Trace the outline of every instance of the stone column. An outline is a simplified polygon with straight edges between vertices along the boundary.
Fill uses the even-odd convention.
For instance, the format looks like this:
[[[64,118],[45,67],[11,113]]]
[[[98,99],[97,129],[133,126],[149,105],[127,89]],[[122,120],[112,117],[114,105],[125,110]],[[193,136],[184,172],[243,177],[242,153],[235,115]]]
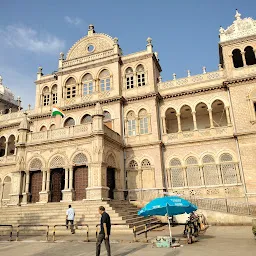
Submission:
[[[182,168],[183,169],[184,183],[184,187],[188,187],[188,182],[186,168],[184,165]]]
[[[42,170],[43,174],[42,191],[38,194],[40,194],[40,203],[45,203],[49,202],[50,196],[50,169],[44,169]]]
[[[245,53],[246,52],[241,52],[243,63],[244,66],[247,66],[246,62]]]
[[[232,126],[230,117],[230,113],[229,106],[228,106],[226,107],[225,108],[226,112],[227,122],[228,126]]]
[[[165,117],[162,117],[162,121],[163,133],[166,134],[167,133],[166,126],[166,122]]]
[[[124,119],[125,133],[125,137],[128,137],[129,135],[128,125],[128,121],[125,117]]]
[[[21,204],[23,205],[28,203],[29,201],[29,194],[30,196],[29,192],[30,178],[30,172],[28,171],[26,171],[25,176],[25,190],[22,194],[23,198],[22,196],[22,200]]]
[[[69,171],[67,167],[65,169],[65,188],[63,189],[67,190],[68,188],[68,177],[69,179],[68,174]]]
[[[42,170],[43,175],[42,186],[42,192],[45,192],[46,188],[46,170]]]
[[[64,202],[68,202],[73,201],[73,166],[68,166],[70,167],[65,167],[65,187],[63,191],[62,189],[62,201]]]
[[[197,112],[193,111],[192,114],[194,126],[194,130],[197,130],[197,126],[196,113]]]
[[[9,155],[8,154],[8,140],[6,140],[5,151],[5,156]]]
[[[178,128],[178,132],[182,132],[181,127],[181,115],[182,114],[178,113],[175,115],[177,116]]]
[[[138,117],[136,117],[136,135],[139,135],[140,133],[140,121]]]
[[[214,128],[213,120],[212,109],[208,109],[210,122],[210,128]]]
[[[151,116],[149,116],[147,117],[148,121],[148,133],[152,133],[151,119]]]

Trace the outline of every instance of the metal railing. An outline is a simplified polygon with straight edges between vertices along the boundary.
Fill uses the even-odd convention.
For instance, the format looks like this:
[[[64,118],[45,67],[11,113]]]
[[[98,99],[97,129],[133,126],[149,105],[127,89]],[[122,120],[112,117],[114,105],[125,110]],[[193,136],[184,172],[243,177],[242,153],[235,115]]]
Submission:
[[[23,225],[18,225],[17,230],[16,241],[20,240],[19,239],[20,229],[20,227],[45,227],[46,229],[46,241],[48,241],[49,231],[49,225],[31,225],[21,224]]]
[[[79,226],[84,227],[86,227],[86,240],[84,241],[89,242],[89,225],[87,224],[81,224],[77,225],[79,224],[74,224],[74,228],[77,227],[81,227]],[[56,227],[67,227],[67,225],[63,225],[65,224],[61,225],[54,225],[53,230],[53,242],[57,241],[56,240]]]
[[[10,236],[9,234],[10,240],[8,241],[12,241],[13,229],[13,225],[2,225],[1,223],[0,227],[9,227],[10,229]]]

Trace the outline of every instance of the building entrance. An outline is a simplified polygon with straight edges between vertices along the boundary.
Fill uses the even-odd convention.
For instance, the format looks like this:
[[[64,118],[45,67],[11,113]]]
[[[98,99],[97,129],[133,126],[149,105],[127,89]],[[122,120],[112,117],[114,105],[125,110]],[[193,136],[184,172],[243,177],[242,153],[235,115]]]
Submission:
[[[30,196],[30,202],[33,203],[39,202],[39,193],[42,189],[42,173],[39,169],[38,171],[31,171],[30,174]]]
[[[115,169],[113,168],[107,168],[107,186],[109,189],[109,197],[110,199],[114,199],[114,192],[116,184],[115,183]]]
[[[65,176],[64,169],[60,168],[56,169],[51,170],[51,188],[50,186],[51,192],[51,202],[60,202],[62,199],[62,190],[64,189],[65,181]]]
[[[74,199],[77,201],[82,200],[86,198],[86,189],[88,186],[88,167],[86,166],[78,166],[80,167],[75,167],[74,172]]]

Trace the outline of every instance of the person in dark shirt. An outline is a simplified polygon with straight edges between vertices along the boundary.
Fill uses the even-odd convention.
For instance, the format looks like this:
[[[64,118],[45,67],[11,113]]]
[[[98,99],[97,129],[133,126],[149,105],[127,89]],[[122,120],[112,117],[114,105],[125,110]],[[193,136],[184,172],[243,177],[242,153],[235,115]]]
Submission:
[[[100,226],[101,228],[97,238],[96,247],[96,256],[100,256],[101,244],[103,241],[104,239],[105,243],[105,246],[107,251],[107,255],[110,256],[111,256],[110,246],[109,239],[110,234],[111,230],[111,222],[109,214],[108,215],[105,211],[105,207],[101,206],[99,208],[99,213],[101,216],[101,221]]]

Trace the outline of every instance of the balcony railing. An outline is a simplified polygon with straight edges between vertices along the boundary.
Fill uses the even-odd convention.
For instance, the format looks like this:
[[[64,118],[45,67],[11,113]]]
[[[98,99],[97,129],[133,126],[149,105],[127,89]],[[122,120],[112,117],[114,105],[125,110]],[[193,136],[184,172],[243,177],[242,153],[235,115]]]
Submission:
[[[89,135],[92,133],[92,127],[91,123],[87,124],[79,125],[76,126],[66,127],[58,129],[45,131],[39,132],[34,132],[29,134],[28,137],[28,143],[33,143],[46,141],[63,139],[82,136]]]
[[[0,164],[8,164],[15,163],[16,159],[16,155],[8,155],[10,156],[6,156],[0,157]]]
[[[232,126],[228,127],[227,126],[223,127],[219,127],[206,129],[200,130],[189,131],[177,133],[164,134],[163,137],[164,144],[165,143],[170,143],[177,142],[194,140],[198,140],[212,138],[217,138],[221,137],[232,136],[233,134],[233,128]]]

